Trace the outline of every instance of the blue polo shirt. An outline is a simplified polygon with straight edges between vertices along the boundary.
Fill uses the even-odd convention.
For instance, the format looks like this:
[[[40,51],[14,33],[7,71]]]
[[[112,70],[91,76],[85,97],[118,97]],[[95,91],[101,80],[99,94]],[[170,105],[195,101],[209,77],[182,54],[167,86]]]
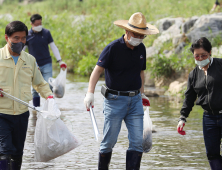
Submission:
[[[29,30],[26,42],[26,44],[28,47],[29,53],[35,57],[37,62],[39,66],[42,66],[49,63],[52,63],[52,61],[49,50],[48,44],[54,41],[49,30],[43,28],[41,32],[39,32],[35,33],[32,29]]]
[[[105,81],[108,88],[119,91],[124,91],[137,90],[141,88],[141,79],[140,75],[141,71],[146,69],[146,50],[144,44],[142,43],[138,46],[133,48],[133,50],[127,47],[123,37],[125,36],[123,35],[122,37],[112,42],[105,47],[100,56],[98,60],[97,65],[102,67],[105,68]]]

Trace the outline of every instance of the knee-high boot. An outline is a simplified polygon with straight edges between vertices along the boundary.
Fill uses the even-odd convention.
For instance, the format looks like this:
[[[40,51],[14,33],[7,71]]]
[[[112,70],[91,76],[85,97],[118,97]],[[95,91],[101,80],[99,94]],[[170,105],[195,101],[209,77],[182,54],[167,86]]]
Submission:
[[[40,97],[33,97],[33,104],[35,107],[39,107],[40,105]]]
[[[0,170],[10,170],[10,162],[11,156],[9,155],[0,155]]]
[[[13,156],[11,158],[11,170],[20,170],[21,169],[22,161],[22,156],[15,156],[17,157]]]
[[[209,160],[209,165],[210,163],[211,170],[222,170],[222,159],[215,159],[213,160]]]
[[[141,152],[135,151],[131,151],[127,150],[126,157],[126,170],[139,170],[140,168],[140,164],[142,156],[143,153]]]
[[[98,170],[108,170],[109,169],[110,159],[111,161],[112,152],[108,152],[110,153],[99,153],[99,159],[98,166]]]

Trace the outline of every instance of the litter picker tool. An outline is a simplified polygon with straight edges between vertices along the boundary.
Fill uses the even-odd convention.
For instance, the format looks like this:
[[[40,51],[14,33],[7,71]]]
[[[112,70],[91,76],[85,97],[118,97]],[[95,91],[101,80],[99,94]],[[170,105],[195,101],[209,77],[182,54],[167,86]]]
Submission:
[[[28,104],[28,103],[21,100],[7,93],[0,89],[0,93],[1,93],[8,98],[13,100],[28,107],[38,112],[42,112],[39,110],[35,108],[37,107]]]
[[[98,127],[96,121],[93,110],[91,104],[90,107],[90,111],[89,111],[92,123],[94,131],[94,133],[96,141],[98,141],[100,133],[99,135],[99,132]]]

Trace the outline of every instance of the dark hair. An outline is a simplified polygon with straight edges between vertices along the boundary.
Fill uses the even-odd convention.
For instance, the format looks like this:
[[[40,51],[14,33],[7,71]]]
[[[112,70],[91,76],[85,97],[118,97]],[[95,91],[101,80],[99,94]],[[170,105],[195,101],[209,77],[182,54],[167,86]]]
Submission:
[[[201,38],[197,40],[191,45],[190,50],[193,54],[194,52],[194,50],[197,49],[202,48],[209,53],[210,53],[210,52],[212,48],[212,46],[210,42],[207,38],[203,37],[201,37]]]
[[[28,29],[27,27],[23,22],[19,21],[14,21],[10,22],[6,27],[5,30],[5,34],[10,37],[13,33],[18,32],[25,31],[26,33],[26,37],[28,34]]]
[[[33,24],[35,21],[35,20],[39,20],[42,19],[42,16],[38,14],[33,14],[30,19],[30,20]]]

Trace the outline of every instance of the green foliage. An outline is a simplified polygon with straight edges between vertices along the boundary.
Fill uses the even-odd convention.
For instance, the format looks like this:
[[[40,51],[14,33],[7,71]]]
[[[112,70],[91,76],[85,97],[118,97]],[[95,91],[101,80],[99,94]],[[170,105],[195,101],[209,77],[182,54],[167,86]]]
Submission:
[[[178,55],[174,54],[168,57],[164,56],[166,55],[159,54],[153,57],[147,59],[147,67],[150,72],[151,70],[151,75],[154,77],[158,78],[162,77],[169,78],[175,73],[177,73],[186,70],[189,72],[195,67],[194,59],[192,54],[189,50],[189,48],[191,44],[190,44],[186,46],[180,55]]]
[[[63,59],[68,65],[69,71],[74,71],[88,76],[92,69],[92,62],[88,61],[96,61],[98,58],[104,47],[114,40],[122,36],[125,31],[113,24],[114,21],[120,19],[128,19],[135,12],[141,11],[145,16],[148,22],[154,23],[157,20],[166,17],[190,17],[194,15],[200,15],[208,13],[214,3],[206,0],[188,0],[184,1],[172,0],[149,0],[151,1],[143,0],[138,1],[124,0],[84,0],[80,3],[79,0],[45,0],[38,2],[25,5],[19,0],[6,0],[0,7],[0,14],[10,14],[13,16],[13,20],[19,20],[25,23],[31,29],[30,16],[35,13],[40,13],[43,17],[43,26],[50,30],[56,45],[57,45]],[[160,64],[165,71],[161,71],[159,66],[157,69],[157,75],[168,75],[176,70],[183,69],[184,67],[180,62],[178,67],[175,62],[174,64],[163,57],[158,57],[154,63],[154,65]],[[2,36],[0,40],[1,46],[5,46],[4,34],[5,26],[11,21],[1,18],[0,25],[0,32]],[[149,35],[144,41],[144,43],[147,47],[151,46],[153,42],[159,35]],[[170,43],[165,43],[162,51],[172,48]],[[175,57],[171,57],[172,61],[177,61]],[[56,59],[52,56],[54,63]],[[218,43],[219,43],[219,40],[214,40]]]
[[[163,43],[163,45],[160,50],[159,53],[160,54],[162,54],[165,50],[169,51],[174,49],[173,48],[172,40],[171,39]]]
[[[83,75],[88,75],[86,76],[90,75],[96,64],[98,59],[96,57],[92,56],[90,54],[86,56],[83,56],[81,60],[78,63],[79,67],[75,70],[78,74]]]
[[[150,70],[153,77],[158,77],[156,78],[164,77],[169,78],[172,74],[174,71],[171,66],[171,62],[166,56],[162,55],[156,55],[158,56],[154,56],[151,60],[152,61],[147,64],[149,70]],[[148,61],[150,61],[149,59]]]
[[[211,40],[212,46],[214,47],[218,47],[222,45],[222,33],[219,34]]]

